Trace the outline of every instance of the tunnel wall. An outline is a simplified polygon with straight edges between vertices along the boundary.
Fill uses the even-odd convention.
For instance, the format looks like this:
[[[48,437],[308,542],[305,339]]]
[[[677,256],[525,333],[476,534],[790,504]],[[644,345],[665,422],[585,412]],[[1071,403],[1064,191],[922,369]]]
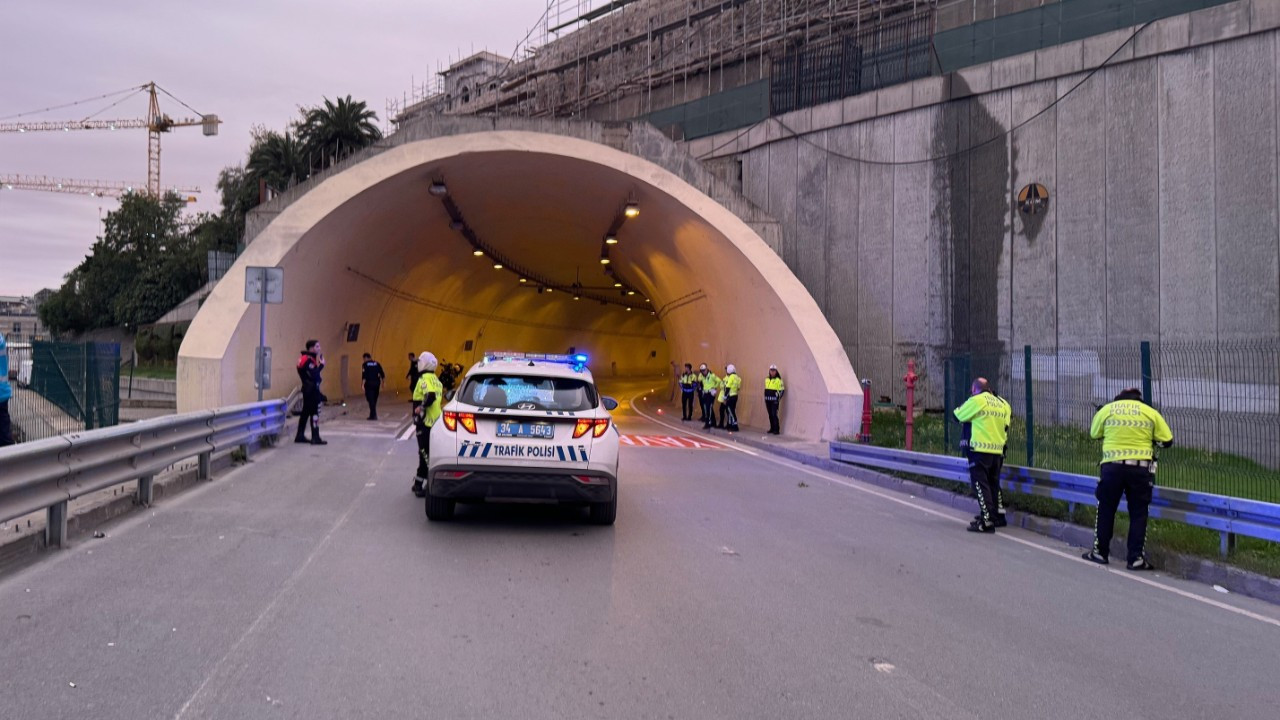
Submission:
[[[582,348],[594,341],[597,373],[602,362],[618,362],[620,375],[666,371],[668,361],[708,362],[719,370],[734,362],[747,380],[741,414],[745,423],[763,423],[762,380],[770,363],[784,367],[789,389],[784,431],[814,437],[832,438],[854,431],[861,402],[858,381],[841,346],[812,299],[766,242],[771,223],[744,201],[726,195],[727,204],[740,203],[741,216],[668,170],[639,156],[646,146],[668,153],[667,162],[686,164],[663,138],[645,132],[619,139],[634,152],[622,152],[603,143],[544,133],[486,129],[465,123],[452,126],[459,134],[430,137],[441,129],[406,134],[267,208],[259,232],[206,304],[187,335],[179,358],[179,406],[184,410],[252,400],[253,386],[245,380],[257,338],[257,314],[243,302],[243,266],[278,265],[285,268],[287,302],[270,319],[268,344],[290,351],[274,358],[273,373],[290,379],[274,385],[273,395],[283,395],[296,383],[290,376],[298,345],[306,336],[322,339],[332,368],[348,322],[379,317],[370,344],[395,377],[403,374],[401,358],[407,350],[458,347],[482,322],[475,311],[501,305],[499,315],[529,322],[487,322],[494,343],[515,349]],[[624,245],[616,259],[657,307],[656,316],[614,309],[602,314],[564,298],[553,301],[492,286],[489,297],[475,295],[468,273],[493,272],[473,263],[465,244],[440,240],[439,230],[448,224],[413,215],[431,203],[396,204],[385,184],[412,180],[417,197],[423,197],[429,170],[454,157],[486,159],[488,152],[571,158],[627,179],[646,207],[662,206],[645,240]],[[346,379],[352,388],[360,347],[350,349]],[[369,237],[368,225],[394,215],[397,221]],[[694,175],[717,193],[715,180]]]
[[[780,255],[821,306],[861,375],[874,381],[873,393],[902,401],[906,358],[921,358],[926,401],[940,402],[940,357],[950,351],[1076,348],[1198,341],[1276,341],[1280,336],[1280,210],[1277,153],[1277,3],[1239,2],[1156,22],[1126,45],[1134,29],[1119,31],[780,116],[759,126],[689,142],[689,151],[731,179],[740,168],[742,193],[781,223]],[[1014,210],[1014,193],[1037,181],[1051,192],[1047,211],[1031,218]],[[1112,65],[1087,75],[1121,47]]]

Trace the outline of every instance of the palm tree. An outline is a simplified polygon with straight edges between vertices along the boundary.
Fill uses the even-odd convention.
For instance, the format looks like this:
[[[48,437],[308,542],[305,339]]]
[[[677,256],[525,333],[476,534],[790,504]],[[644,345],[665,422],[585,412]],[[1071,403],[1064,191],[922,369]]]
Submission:
[[[378,118],[376,113],[368,108],[364,101],[355,101],[348,95],[333,101],[325,97],[323,105],[303,109],[301,118],[295,125],[295,130],[310,157],[322,167],[328,166],[352,153],[381,139],[382,134],[375,122]]]
[[[248,173],[252,178],[265,180],[268,187],[278,192],[282,191],[307,178],[309,174],[309,166],[306,152],[303,145],[295,135],[287,131],[282,134],[274,131],[267,131],[257,136],[250,153],[247,165]]]

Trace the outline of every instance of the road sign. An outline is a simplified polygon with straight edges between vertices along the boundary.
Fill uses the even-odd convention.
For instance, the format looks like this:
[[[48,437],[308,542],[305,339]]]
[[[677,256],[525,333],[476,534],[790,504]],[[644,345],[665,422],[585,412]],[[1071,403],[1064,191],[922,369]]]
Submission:
[[[252,266],[246,268],[245,295],[245,302],[252,303],[279,304],[283,303],[283,269],[276,267],[256,267]]]

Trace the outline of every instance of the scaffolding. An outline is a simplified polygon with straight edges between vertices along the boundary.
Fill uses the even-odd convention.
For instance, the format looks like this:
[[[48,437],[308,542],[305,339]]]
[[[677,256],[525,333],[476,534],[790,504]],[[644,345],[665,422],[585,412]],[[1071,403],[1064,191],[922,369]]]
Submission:
[[[471,97],[465,102],[446,96],[439,82],[425,84],[388,107],[389,118],[406,118],[425,113],[567,117],[613,120],[635,117],[769,77],[773,60],[809,45],[864,31],[867,27],[926,13],[931,24],[938,0],[546,0],[542,16],[517,47],[495,80],[495,91]]]

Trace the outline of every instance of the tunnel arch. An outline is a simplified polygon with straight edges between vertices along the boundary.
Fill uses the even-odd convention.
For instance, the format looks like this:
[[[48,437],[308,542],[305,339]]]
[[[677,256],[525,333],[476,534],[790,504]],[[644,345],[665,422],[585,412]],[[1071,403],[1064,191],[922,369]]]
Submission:
[[[424,350],[465,365],[486,349],[562,351],[572,347],[592,353],[594,373],[604,383],[614,376],[649,376],[670,370],[670,362],[706,362],[722,374],[725,363],[735,363],[744,380],[743,422],[763,422],[762,380],[770,363],[779,365],[787,382],[784,433],[831,439],[855,429],[862,393],[843,346],[809,293],[765,241],[741,218],[674,173],[642,157],[585,139],[521,130],[494,130],[403,142],[322,180],[289,204],[259,233],[205,302],[183,342],[178,365],[180,410],[191,410],[250,401],[256,397],[251,375],[258,334],[258,310],[244,302],[244,266],[279,266],[285,269],[285,303],[268,310],[267,344],[274,349],[272,395],[282,396],[296,385],[293,362],[305,337],[320,338],[327,351],[326,392],[357,394],[359,357],[367,349],[387,367],[392,388],[405,385],[406,353]],[[522,286],[510,269],[495,270],[452,226],[445,206],[427,188],[441,179],[469,225],[495,251],[566,283],[575,276],[585,285],[607,287],[598,259],[603,235],[626,200],[637,202],[641,215],[622,224],[619,244],[610,247],[613,268],[650,303],[654,314]],[[352,325],[360,325],[355,342],[346,341]]]

